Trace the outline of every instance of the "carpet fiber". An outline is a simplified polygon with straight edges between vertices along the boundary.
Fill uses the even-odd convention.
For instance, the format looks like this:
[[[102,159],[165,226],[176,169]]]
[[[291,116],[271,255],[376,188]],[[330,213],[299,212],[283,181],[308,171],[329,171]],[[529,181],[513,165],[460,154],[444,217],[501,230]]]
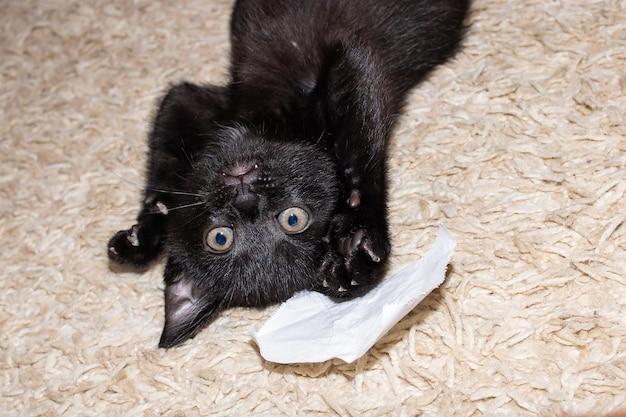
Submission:
[[[413,92],[391,142],[391,221],[394,246],[391,272],[420,257],[434,241],[438,223],[444,223],[458,242],[446,282],[390,331],[365,356],[350,365],[337,360],[319,364],[278,365],[263,361],[248,334],[249,325],[259,326],[276,308],[228,310],[194,339],[166,352],[155,347],[163,324],[162,264],[141,275],[109,266],[105,244],[112,233],[131,224],[138,209],[146,150],[146,134],[158,97],[175,81],[222,82],[227,77],[229,0],[148,1],[63,1],[5,0],[0,3],[0,234],[4,243],[0,255],[0,364],[2,383],[0,406],[6,416],[188,416],[205,415],[228,416],[512,416],[603,415],[626,407],[626,2],[622,0],[475,0],[464,48],[453,60],[438,69]]]

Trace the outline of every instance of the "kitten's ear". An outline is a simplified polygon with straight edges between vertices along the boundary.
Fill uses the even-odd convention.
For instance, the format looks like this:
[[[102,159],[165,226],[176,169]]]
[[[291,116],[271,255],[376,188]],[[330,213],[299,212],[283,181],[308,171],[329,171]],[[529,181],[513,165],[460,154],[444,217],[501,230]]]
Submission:
[[[165,270],[165,325],[159,343],[159,348],[169,348],[181,343],[194,335],[222,309],[220,300],[212,300],[202,290],[197,288],[193,275],[184,271],[169,261]]]

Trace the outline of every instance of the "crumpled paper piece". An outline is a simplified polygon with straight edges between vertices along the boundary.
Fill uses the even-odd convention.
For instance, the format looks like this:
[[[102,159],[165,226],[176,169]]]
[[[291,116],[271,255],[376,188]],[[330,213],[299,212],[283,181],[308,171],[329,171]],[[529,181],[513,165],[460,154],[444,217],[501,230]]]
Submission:
[[[276,312],[257,332],[252,325],[250,333],[260,349],[261,356],[269,361],[282,364],[323,362],[333,358],[338,358],[350,363],[361,357],[387,332],[431,292],[444,281],[446,270],[456,244],[453,238],[444,226],[440,225],[438,235],[432,247],[420,260],[405,267],[402,271],[387,279],[362,297],[339,303],[317,292],[302,291],[282,304]]]

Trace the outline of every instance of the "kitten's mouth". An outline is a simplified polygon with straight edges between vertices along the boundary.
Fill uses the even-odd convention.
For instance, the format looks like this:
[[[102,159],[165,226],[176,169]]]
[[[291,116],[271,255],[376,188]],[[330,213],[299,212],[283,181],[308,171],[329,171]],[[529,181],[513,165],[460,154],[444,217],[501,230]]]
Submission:
[[[224,184],[234,188],[235,194],[233,200],[233,205],[240,210],[249,210],[256,207],[259,199],[258,195],[254,190],[253,185],[259,178],[259,165],[255,163],[238,163],[222,173]]]
[[[222,176],[224,177],[224,183],[227,185],[236,186],[240,184],[250,184],[254,182],[258,179],[259,175],[259,165],[255,163],[239,163],[222,172]]]

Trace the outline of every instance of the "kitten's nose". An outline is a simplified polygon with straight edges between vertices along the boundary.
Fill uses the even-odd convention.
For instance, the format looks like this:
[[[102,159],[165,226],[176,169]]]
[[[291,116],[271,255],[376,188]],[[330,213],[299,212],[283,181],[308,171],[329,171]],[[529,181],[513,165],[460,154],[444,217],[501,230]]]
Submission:
[[[236,193],[233,204],[236,208],[240,210],[247,211],[252,209],[256,207],[259,199],[258,195],[250,190],[250,186],[247,184],[243,184],[242,187],[237,187]]]

